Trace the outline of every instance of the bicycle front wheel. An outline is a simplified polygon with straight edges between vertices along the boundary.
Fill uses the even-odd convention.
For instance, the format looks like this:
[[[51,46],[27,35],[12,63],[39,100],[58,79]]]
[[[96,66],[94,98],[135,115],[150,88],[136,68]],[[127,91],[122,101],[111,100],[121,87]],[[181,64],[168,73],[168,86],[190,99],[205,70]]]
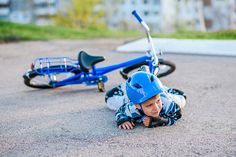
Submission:
[[[174,72],[176,68],[176,66],[173,62],[166,60],[160,59],[159,62],[160,62],[159,69],[159,73],[158,71],[157,77],[160,77],[158,78],[166,76]]]
[[[37,68],[35,72],[35,70],[31,70],[27,72],[23,75],[24,83],[27,86],[34,88],[46,89],[51,88],[55,88],[60,86],[53,86],[53,83],[58,82],[65,79],[73,76],[81,72],[82,71],[78,70],[80,69],[69,72],[63,73],[55,73],[47,75],[48,74],[40,74],[36,72],[37,70]],[[56,66],[52,67],[55,68],[55,67]]]
[[[159,59],[159,71],[157,75],[158,78],[166,76],[170,74],[175,71],[176,67],[174,63],[173,62],[162,59]],[[138,70],[138,68],[139,68],[143,65],[148,65],[148,62],[144,61],[146,62],[142,62],[128,67],[123,68],[120,72],[120,73],[125,80],[128,79],[129,76],[132,76],[130,75]]]

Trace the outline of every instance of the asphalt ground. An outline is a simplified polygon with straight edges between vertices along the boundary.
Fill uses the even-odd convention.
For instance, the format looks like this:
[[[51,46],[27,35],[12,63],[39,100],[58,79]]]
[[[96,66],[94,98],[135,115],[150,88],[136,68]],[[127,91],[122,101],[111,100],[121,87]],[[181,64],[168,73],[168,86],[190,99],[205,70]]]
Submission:
[[[188,96],[186,107],[183,112],[183,117],[178,121],[176,125],[164,127],[151,128],[146,128],[143,126],[137,126],[132,130],[121,130],[116,127],[114,112],[109,110],[106,106],[104,100],[105,93],[98,92],[97,87],[81,85],[72,85],[48,90],[42,90],[30,88],[24,85],[22,75],[28,68],[33,59],[37,57],[56,56],[67,56],[73,58],[77,58],[77,54],[80,50],[84,50],[95,55],[104,55],[107,60],[97,65],[102,66],[120,62],[142,55],[142,53],[129,53],[115,52],[114,49],[125,41],[121,39],[95,39],[93,40],[65,40],[27,42],[23,42],[0,45],[0,70],[1,72],[0,83],[0,156],[6,157],[47,156],[103,156],[179,156],[236,156],[236,74],[236,57],[221,57],[211,56],[189,55],[164,54],[163,58],[175,62],[177,67],[176,71],[172,74],[161,79],[164,84],[168,86],[180,89],[186,92]],[[118,71],[115,71],[108,74],[109,80],[106,84],[106,89],[109,89],[123,81]]]

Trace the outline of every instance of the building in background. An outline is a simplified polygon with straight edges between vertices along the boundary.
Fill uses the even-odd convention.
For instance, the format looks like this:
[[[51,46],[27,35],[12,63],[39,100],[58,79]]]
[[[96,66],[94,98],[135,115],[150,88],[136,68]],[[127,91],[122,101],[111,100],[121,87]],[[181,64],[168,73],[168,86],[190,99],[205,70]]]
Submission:
[[[178,30],[208,31],[214,31],[230,29],[236,29],[236,0],[103,0],[103,7],[95,7],[95,9],[99,8],[103,8],[105,12],[105,20],[108,27],[112,29],[119,29],[128,30],[133,29],[138,26],[137,23],[131,14],[132,10],[137,10],[145,20],[151,28],[152,31],[159,32],[172,32]],[[70,0],[0,0],[0,20],[6,20],[19,23],[34,23],[40,25],[47,25],[52,23],[51,17],[57,14],[58,11],[67,12]]]
[[[10,19],[8,20],[14,22],[19,23],[31,23],[33,19],[33,15],[32,0],[10,0],[10,14],[8,18]]]
[[[213,31],[231,29],[235,29],[236,23],[236,0],[205,0],[203,1],[204,9],[204,17],[206,29],[209,31]]]
[[[34,23],[39,25],[43,25],[52,24],[50,17],[56,14],[59,8],[58,8],[60,0],[0,0],[0,19],[14,22],[19,23]]]
[[[109,27],[115,29],[133,29],[133,27],[137,24],[135,20],[132,16],[131,13],[134,9],[138,11],[138,12],[145,20],[151,28],[151,30],[156,31],[173,31],[173,27],[174,23],[173,18],[175,14],[174,10],[175,6],[175,1],[171,0],[118,0],[105,0],[105,5],[106,11],[105,9],[106,15],[106,22]]]
[[[235,21],[236,15],[236,0],[183,0],[179,0],[177,4],[177,17],[176,15],[178,27],[179,26],[184,27],[184,29],[194,30],[199,31],[214,31],[230,29],[236,29],[236,19]]]
[[[149,25],[153,31],[170,32],[180,30],[184,30],[203,31],[201,32],[210,31],[214,31],[230,29],[236,29],[236,0],[138,0],[105,0],[106,11],[107,13],[106,20],[109,27],[112,28],[133,29],[134,25],[130,14],[133,9],[135,9],[142,15],[145,20]]]
[[[202,32],[206,31],[206,29],[204,21],[204,11],[203,1],[197,0],[179,0],[176,4],[176,10],[175,25],[177,30],[189,30],[204,31]]]
[[[59,1],[57,0],[33,0],[33,9],[34,23],[41,25],[52,24],[50,17],[56,15],[58,10],[58,5]]]
[[[0,20],[7,20],[10,14],[10,0],[0,0]]]

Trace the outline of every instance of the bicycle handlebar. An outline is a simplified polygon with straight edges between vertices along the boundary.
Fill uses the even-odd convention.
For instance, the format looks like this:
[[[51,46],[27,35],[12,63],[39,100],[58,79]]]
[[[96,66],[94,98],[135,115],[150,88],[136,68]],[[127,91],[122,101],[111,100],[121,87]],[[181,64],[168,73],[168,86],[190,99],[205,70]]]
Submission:
[[[158,66],[158,57],[156,53],[155,47],[153,43],[152,38],[150,34],[150,30],[149,26],[145,23],[136,11],[137,10],[133,10],[132,13],[139,22],[143,27],[145,29],[149,45],[150,46],[148,51],[152,53],[151,54],[153,59],[153,66]]]
[[[133,10],[132,13],[140,23],[143,21],[141,17],[140,17],[136,11],[137,10]]]
[[[142,19],[136,11],[137,10],[133,10],[132,13],[142,26],[143,26],[147,33],[149,33],[150,29],[146,23],[144,23],[146,22],[142,20]]]

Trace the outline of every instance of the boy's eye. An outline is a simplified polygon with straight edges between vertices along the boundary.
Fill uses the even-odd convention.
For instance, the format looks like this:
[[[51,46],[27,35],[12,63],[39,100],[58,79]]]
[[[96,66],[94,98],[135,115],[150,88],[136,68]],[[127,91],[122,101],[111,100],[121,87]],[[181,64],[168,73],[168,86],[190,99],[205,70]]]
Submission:
[[[149,105],[146,106],[149,107],[153,104],[149,104]]]

